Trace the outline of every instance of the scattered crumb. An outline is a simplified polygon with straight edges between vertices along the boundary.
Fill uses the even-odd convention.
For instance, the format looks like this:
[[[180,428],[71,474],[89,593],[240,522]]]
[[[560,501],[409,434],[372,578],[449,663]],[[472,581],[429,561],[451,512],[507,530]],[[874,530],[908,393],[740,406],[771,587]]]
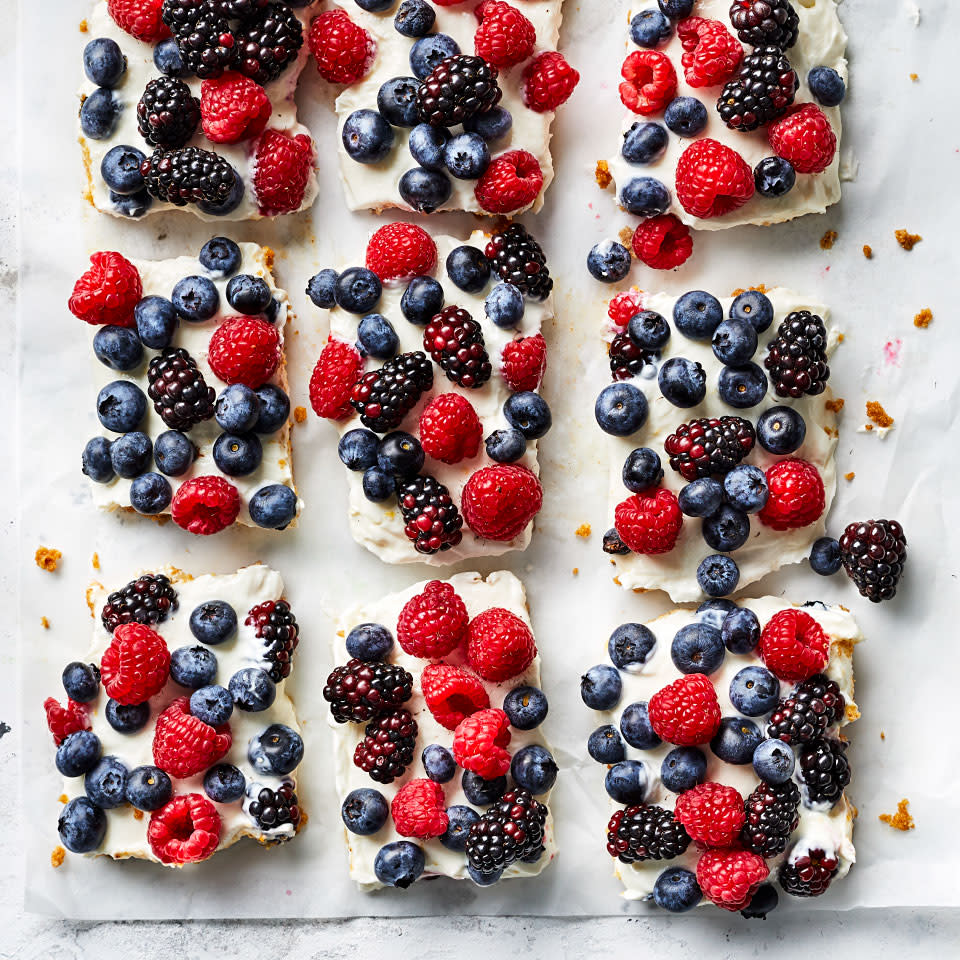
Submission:
[[[264,259],[264,263],[267,270],[272,270],[274,265],[276,253],[270,246],[263,246]]]
[[[79,30],[81,33],[85,33],[89,31],[88,21],[85,19],[80,21],[79,26]]]
[[[758,285],[745,288],[738,288],[731,292],[731,296],[736,297],[748,290],[756,291],[764,294],[770,291],[763,283]]]
[[[57,568],[62,555],[60,551],[53,548],[44,547],[40,547],[36,549],[35,558],[36,565],[47,572],[54,572]]]
[[[623,586],[618,576],[617,576],[613,578],[613,582],[619,587]]]
[[[915,315],[913,323],[915,327],[922,329],[926,329],[932,321],[933,317],[932,311],[928,308],[925,308]]]
[[[911,251],[915,245],[923,239],[921,235],[917,234],[912,234],[905,229],[896,229],[895,236],[898,243],[904,250]]]
[[[868,423],[868,424],[864,425],[864,429],[866,432],[870,432],[874,429],[873,425]]]
[[[845,400],[842,398],[836,398],[825,402],[825,406],[827,410],[837,414],[841,412],[845,405]]]
[[[910,73],[909,76],[912,82],[917,82],[919,78],[918,74],[916,73]]]
[[[897,806],[897,810],[895,814],[880,814],[878,818],[880,821],[897,830],[905,832],[915,828],[915,822],[908,809],[909,805],[909,800],[905,798],[900,800]]]
[[[53,868],[58,868],[63,864],[66,852],[64,847],[58,845],[53,850],[50,857],[50,863]]]
[[[134,808],[133,812],[133,816],[135,820],[142,820],[144,815],[142,811],[138,809]]]
[[[613,179],[609,169],[608,163],[604,160],[599,160],[596,165],[595,178],[597,183],[601,189],[606,189],[611,183]]]
[[[90,584],[85,591],[85,598],[91,618],[95,618],[95,607],[93,599],[97,589],[103,589],[101,584]]]
[[[576,536],[585,539],[591,537],[592,529],[590,523],[582,523],[575,531]]]
[[[299,424],[305,422],[307,415],[306,407],[298,406],[294,409],[294,421]]]
[[[336,635],[341,638],[345,636],[345,631],[343,630],[339,630]]]
[[[855,704],[849,703],[845,707],[845,715],[847,722],[855,722],[861,715],[858,708]]]
[[[64,793],[60,795],[59,794],[58,801],[65,805],[68,801],[68,798],[66,794]]]
[[[877,401],[868,401],[866,404],[866,412],[869,419],[878,426],[884,428],[889,428],[895,423],[894,418],[888,415],[881,404]]]
[[[880,737],[883,742],[886,738],[885,731],[881,730],[880,733]]]
[[[632,253],[632,244],[634,232],[631,228],[625,227],[620,230],[618,235],[621,243]]]
[[[41,626],[45,629],[49,629],[50,623],[46,616],[42,616],[40,619]]]
[[[578,567],[574,567],[573,569],[572,567],[572,574],[576,577],[579,573],[579,569]]]
[[[834,439],[839,439],[839,433],[837,429],[828,426],[824,426],[824,431],[828,436]]]
[[[99,555],[97,552],[94,552],[91,559],[91,564],[94,570],[101,570]]]
[[[844,479],[848,482],[852,482],[855,477],[855,472],[852,471],[844,474]]]
[[[863,256],[868,260],[873,258],[873,251],[872,247],[868,244],[864,244],[862,248]]]
[[[838,343],[843,343],[845,340],[845,334],[841,332],[839,333],[838,334]]]
[[[837,230],[830,229],[824,233],[819,242],[820,248],[824,250],[831,250],[838,236]]]
[[[278,466],[282,468],[286,468],[287,462],[285,458],[282,458],[278,460]]]

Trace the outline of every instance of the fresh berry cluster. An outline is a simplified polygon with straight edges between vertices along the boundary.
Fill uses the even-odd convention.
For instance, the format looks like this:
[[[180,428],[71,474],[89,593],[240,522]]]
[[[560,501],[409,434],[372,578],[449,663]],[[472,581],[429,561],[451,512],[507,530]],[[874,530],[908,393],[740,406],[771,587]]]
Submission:
[[[298,501],[291,484],[271,481],[271,464],[285,462],[290,401],[283,388],[282,330],[288,313],[284,294],[273,287],[266,268],[244,273],[246,253],[232,240],[216,236],[200,250],[195,274],[171,281],[172,288],[145,290],[138,266],[116,252],[93,253],[90,267],[77,281],[68,304],[73,315],[96,328],[92,348],[99,362],[119,376],[100,389],[95,407],[103,432],[87,442],[82,455],[82,470],[92,481],[110,488],[109,502],[149,516],[170,513],[176,524],[200,536],[219,532],[239,520],[270,529],[285,529],[297,515]],[[162,595],[148,592],[127,602],[162,602]]]

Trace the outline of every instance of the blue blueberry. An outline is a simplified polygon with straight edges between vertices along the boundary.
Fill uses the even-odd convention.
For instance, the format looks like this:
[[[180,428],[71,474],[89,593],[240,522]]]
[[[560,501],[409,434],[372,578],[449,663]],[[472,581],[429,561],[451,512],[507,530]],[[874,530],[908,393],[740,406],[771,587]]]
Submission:
[[[390,123],[377,111],[369,109],[361,109],[353,112],[346,118],[340,138],[349,157],[360,164],[376,164],[385,159],[390,153],[394,145],[395,135]]]
[[[245,315],[259,315],[264,313],[268,308],[272,300],[272,294],[269,286],[263,278],[245,274],[232,277],[226,286],[226,298],[231,307],[238,312]]]
[[[112,88],[119,82],[126,70],[126,59],[117,43],[112,39],[101,37],[91,40],[85,47],[83,53],[83,63],[85,74],[90,81],[99,87]]]
[[[681,793],[705,781],[707,773],[707,760],[703,752],[695,747],[676,747],[667,754],[662,763],[660,777],[663,784],[670,792]]]
[[[622,479],[626,488],[634,493],[639,493],[657,486],[664,477],[660,456],[653,450],[645,447],[639,447],[629,452],[622,469]]]
[[[154,64],[159,72],[169,77],[182,77],[188,72],[177,43],[175,39],[171,38],[162,41],[155,46],[153,52],[153,58]]]
[[[722,625],[730,614],[738,609],[735,603],[728,599],[712,598],[702,602],[696,609],[695,613],[697,622],[705,623],[718,630],[722,630]]]
[[[407,286],[401,298],[401,311],[407,320],[419,326],[425,326],[443,309],[444,301],[444,291],[440,283],[431,277],[421,276],[412,279]]]
[[[338,455],[344,465],[352,471],[363,471],[377,462],[377,452],[379,445],[379,438],[370,430],[357,428],[346,432],[340,439],[338,443]]]
[[[807,82],[812,94],[823,106],[830,107],[838,106],[845,99],[846,87],[844,81],[835,69],[824,66],[815,66],[808,72]]]
[[[709,596],[716,597],[725,597],[735,590],[740,578],[739,567],[732,558],[718,553],[704,558],[698,566],[697,573],[697,581],[702,591]]]
[[[612,666],[601,664],[591,667],[581,678],[580,691],[583,702],[590,708],[596,710],[609,710],[613,708],[619,703],[622,693],[622,682],[619,672]]]
[[[485,440],[485,447],[487,455],[495,462],[502,463],[512,463],[522,458],[526,453],[527,441],[526,437],[518,430],[512,428],[494,430]]]
[[[181,646],[170,653],[170,678],[180,685],[192,689],[196,689],[207,686],[212,683],[216,676],[217,670],[217,659],[215,654],[204,646]]]
[[[491,271],[490,261],[481,250],[471,245],[461,245],[451,251],[446,260],[446,270],[452,282],[463,291],[469,293],[478,293],[484,289],[489,279]]]
[[[796,759],[793,749],[788,745],[778,740],[764,740],[756,746],[752,759],[752,764],[755,772],[760,779],[767,783],[776,785],[786,783],[793,775],[796,763]]]
[[[685,293],[676,301],[673,311],[674,323],[679,332],[690,339],[697,341],[710,341],[717,328],[724,319],[722,306],[716,298],[704,291],[695,290]]]
[[[648,121],[637,121],[624,133],[621,154],[629,162],[635,164],[649,164],[660,158],[665,151],[669,141],[667,130],[659,123]]]
[[[630,36],[634,43],[641,47],[651,49],[670,37],[672,30],[670,22],[660,10],[648,9],[635,15],[631,21],[630,30]]]
[[[694,0],[658,0],[658,4],[662,13],[670,19],[682,19],[691,15],[694,4]]]
[[[82,130],[85,136],[93,140],[108,140],[115,131],[118,119],[123,107],[122,103],[112,90],[99,88],[84,99],[80,112],[80,121]]]
[[[706,396],[706,375],[701,364],[682,357],[673,357],[662,364],[658,372],[658,383],[661,393],[672,405],[682,408],[689,408],[698,405]]]
[[[346,637],[346,647],[350,657],[370,662],[383,660],[392,648],[394,643],[394,639],[390,630],[381,624],[371,623],[363,623],[353,628]]]
[[[128,734],[136,733],[146,725],[150,717],[150,708],[149,703],[145,703],[129,705],[120,704],[112,698],[109,699],[105,708],[105,716],[110,726],[119,733]]]
[[[336,285],[339,273],[330,268],[325,268],[317,273],[308,281],[306,293],[315,306],[322,309],[332,308],[336,303]]]
[[[141,389],[135,384],[126,380],[117,380],[108,384],[99,391],[96,405],[98,417],[102,425],[111,432],[124,434],[136,429],[146,414],[147,406],[147,398]]]
[[[772,199],[781,198],[792,190],[796,182],[796,171],[792,164],[787,160],[777,156],[771,156],[761,160],[754,169],[754,180],[756,191],[759,195]]]
[[[739,717],[723,717],[716,733],[710,743],[711,749],[718,758],[728,763],[742,765],[751,763],[755,749],[763,739],[763,735],[753,721]]]
[[[169,481],[158,473],[148,472],[136,477],[131,484],[129,494],[130,504],[139,514],[150,516],[161,514],[172,503],[173,491]]]
[[[661,872],[654,883],[653,894],[654,902],[660,907],[672,913],[683,913],[695,908],[702,899],[702,893],[694,873],[681,867],[671,867]]]
[[[491,780],[485,780],[473,771],[465,770],[461,779],[461,787],[468,802],[476,806],[488,806],[498,801],[506,791],[507,781],[505,775]]]
[[[218,236],[212,238],[204,244],[200,251],[198,259],[201,265],[215,277],[222,278],[232,275],[239,269],[242,262],[242,253],[238,244],[227,237]]]
[[[85,775],[84,783],[86,795],[101,808],[110,809],[123,805],[126,801],[125,791],[128,774],[128,768],[114,756],[106,756],[101,758],[98,764]]]
[[[729,319],[722,321],[715,331],[711,342],[713,353],[721,363],[731,366],[743,365],[750,361],[756,351],[758,343],[757,331],[750,320]]]
[[[226,387],[216,400],[215,411],[216,422],[225,431],[235,433],[245,433],[252,430],[260,415],[260,403],[255,391],[243,384],[237,383]]]
[[[511,113],[502,106],[496,106],[491,109],[481,113],[474,114],[465,120],[463,126],[466,131],[477,134],[488,142],[499,140],[509,133],[513,125],[513,118]]]
[[[190,630],[195,639],[207,645],[219,645],[234,637],[238,628],[238,617],[233,607],[224,600],[211,600],[198,605],[192,612],[189,619]]]
[[[753,895],[749,904],[740,911],[741,916],[747,919],[763,919],[778,906],[779,896],[775,887],[768,883],[760,886]]]
[[[810,559],[810,565],[814,572],[823,576],[830,576],[836,573],[841,567],[841,552],[839,543],[836,539],[828,537],[821,537],[816,540],[811,548]]]
[[[174,287],[171,299],[178,313],[186,320],[198,323],[206,321],[216,314],[220,305],[219,292],[213,281],[206,277],[193,275],[183,278]]]
[[[676,634],[671,645],[671,658],[677,669],[686,674],[701,673],[708,675],[716,671],[723,663],[725,650],[719,629],[704,622],[685,625]]]
[[[261,712],[268,709],[276,699],[276,687],[274,683],[264,670],[257,667],[247,667],[239,670],[229,679],[228,687],[236,708],[249,712]]]
[[[134,310],[136,332],[141,342],[148,347],[160,350],[170,345],[179,323],[179,316],[172,302],[164,297],[156,296],[149,296],[140,300]]]
[[[300,735],[286,724],[273,723],[251,740],[248,746],[248,759],[257,771],[266,775],[283,776],[292,772],[301,762],[304,751],[304,744]]]
[[[406,889],[420,877],[425,867],[425,855],[421,847],[409,841],[403,840],[389,843],[380,848],[375,857],[374,864],[374,871],[377,878],[381,883],[387,886]]]
[[[421,760],[428,778],[439,784],[448,783],[457,772],[457,765],[450,750],[438,744],[430,744],[423,750]]]
[[[758,665],[751,665],[740,670],[732,679],[729,686],[729,697],[732,705],[741,714],[748,717],[756,717],[770,713],[777,704],[780,694],[780,683],[770,671]]]
[[[173,789],[171,779],[164,771],[153,765],[145,765],[134,768],[128,775],[125,790],[125,800],[135,808],[146,812],[158,810],[172,798]]]
[[[420,441],[407,432],[395,431],[386,435],[378,446],[377,457],[377,465],[381,471],[395,477],[408,477],[419,473],[424,464],[425,454]]]
[[[646,798],[649,787],[649,777],[646,766],[642,761],[626,760],[617,763],[609,769],[605,778],[605,788],[609,796],[618,803],[627,804],[636,804],[643,803]]]
[[[612,240],[603,240],[591,249],[587,258],[587,269],[594,278],[605,283],[615,283],[624,279],[630,271],[631,265],[631,254],[624,245]]]
[[[244,795],[246,787],[246,779],[243,773],[235,766],[231,764],[218,764],[208,770],[204,777],[203,786],[206,793],[211,800],[221,803],[229,803],[239,799]]]
[[[399,345],[399,338],[392,324],[383,315],[376,313],[366,315],[362,318],[358,327],[358,339],[362,354],[379,359],[390,359],[396,355]]]
[[[632,384],[617,381],[602,390],[595,404],[595,417],[600,428],[606,433],[616,436],[627,437],[639,430],[647,420],[648,412],[648,402],[642,391]]]
[[[715,551],[725,553],[731,552],[742,547],[749,537],[750,533],[750,524],[749,517],[741,511],[725,503],[716,514],[704,519],[702,526],[702,535],[707,544]]]
[[[739,608],[727,614],[720,629],[726,647],[731,653],[742,655],[752,653],[760,639],[761,632],[758,618],[751,610],[744,608]]]
[[[372,502],[382,502],[393,496],[396,492],[395,479],[393,475],[382,470],[377,466],[370,466],[364,473],[362,479],[362,488],[365,498]]]
[[[174,430],[169,430],[159,435],[154,445],[153,455],[156,466],[164,475],[178,477],[184,475],[189,469],[198,456],[198,450],[185,434]]]
[[[225,216],[237,209],[242,201],[245,193],[245,186],[242,177],[234,170],[234,180],[232,189],[225,200],[215,203],[202,200],[197,203],[198,210],[210,216]]]
[[[521,748],[514,753],[511,763],[511,776],[517,785],[535,795],[545,793],[553,787],[558,773],[558,767],[551,753],[540,744],[531,744]]]
[[[293,521],[297,512],[297,495],[293,489],[283,484],[271,484],[259,489],[249,500],[249,511],[251,519],[257,526],[268,529],[283,530]]]
[[[534,729],[542,724],[548,714],[548,703],[546,695],[539,688],[531,686],[523,686],[514,689],[507,694],[503,702],[503,709],[515,729],[527,731]]]
[[[56,768],[63,776],[72,778],[84,775],[95,768],[100,761],[102,750],[101,740],[90,730],[81,730],[66,736],[57,748],[55,759]]]
[[[409,60],[412,71],[419,79],[423,80],[445,59],[460,53],[460,47],[452,37],[442,33],[433,33],[425,36],[417,40],[412,46],[409,56]]]
[[[749,362],[741,366],[724,366],[718,376],[718,393],[723,401],[734,408],[743,409],[755,406],[761,402],[767,391],[768,383],[766,375],[761,367],[755,363]]]
[[[632,747],[645,750],[654,748],[662,742],[660,738],[654,731],[650,723],[648,703],[640,701],[628,705],[623,711],[620,721],[620,730],[624,740]]]
[[[211,726],[216,727],[228,722],[233,712],[233,699],[228,690],[221,685],[208,685],[195,690],[190,698],[190,710],[191,714]]]
[[[372,312],[382,297],[382,284],[377,275],[365,267],[354,267],[346,270],[338,276],[335,286],[335,295],[337,304],[349,312],[360,315],[365,315]]]
[[[497,326],[504,329],[512,329],[518,326],[524,315],[525,303],[523,295],[519,288],[508,282],[497,283],[486,297],[485,304],[485,312],[487,317]]]
[[[89,853],[99,848],[103,841],[108,826],[105,811],[86,797],[82,796],[72,799],[63,809],[58,820],[58,832],[62,843],[70,851],[76,853]]]
[[[253,428],[256,433],[263,434],[270,434],[275,432],[287,423],[290,411],[290,399],[284,390],[273,384],[268,383],[261,386],[255,391],[259,400],[259,416]]]
[[[392,78],[383,83],[377,92],[377,107],[381,115],[393,126],[412,127],[417,125],[419,118],[419,110],[417,94],[420,83],[417,78],[400,76]]]
[[[467,869],[468,874],[473,882],[479,886],[483,887],[490,886],[497,883],[502,878],[503,872],[502,868],[489,873],[482,872],[472,864],[468,862]]]
[[[350,792],[344,800],[341,809],[341,816],[344,824],[349,831],[357,835],[368,836],[377,833],[385,824],[389,818],[389,805],[381,792],[371,788],[360,788]]]
[[[61,676],[62,684],[69,698],[79,703],[87,703],[93,700],[98,696],[100,688],[100,670],[95,664],[75,661],[68,664],[64,669]]]
[[[450,135],[445,128],[425,123],[420,123],[411,130],[408,141],[408,148],[414,160],[424,169],[433,172],[443,172],[446,168],[444,150]]]
[[[469,833],[470,827],[480,819],[480,815],[470,807],[465,805],[455,805],[447,808],[448,826],[445,832],[439,838],[441,844],[448,849],[458,852],[464,852],[466,848],[466,843]]]
[[[218,469],[228,476],[234,477],[247,476],[255,471],[262,461],[263,454],[261,441],[255,433],[245,434],[221,433],[213,446],[213,458]]]
[[[639,623],[628,622],[620,625],[611,633],[608,643],[608,655],[616,668],[636,673],[642,665],[649,661],[656,647],[656,637],[648,627]]]
[[[723,503],[724,492],[721,483],[711,478],[699,478],[684,486],[678,494],[678,503],[681,510],[687,516],[701,518],[712,516],[719,510]]]
[[[112,466],[117,475],[126,479],[133,479],[148,469],[152,456],[152,444],[148,436],[140,431],[134,431],[123,435],[113,442],[110,452]]]
[[[451,175],[460,180],[475,180],[480,178],[489,166],[491,159],[490,151],[485,140],[479,134],[467,132],[450,137],[444,148],[444,163]]]
[[[108,188],[120,195],[130,195],[139,193],[144,187],[144,179],[139,169],[145,158],[144,154],[133,146],[119,145],[110,149],[103,157],[100,168],[101,176]]]
[[[399,7],[394,20],[394,27],[401,35],[411,38],[419,38],[428,34],[433,27],[436,19],[436,14],[431,4],[423,0],[403,0]]]
[[[355,3],[362,9],[369,12],[383,12],[391,8],[396,0],[355,0]],[[299,4],[293,4],[294,7]],[[298,5],[306,5],[304,3]]]
[[[630,319],[627,328],[628,337],[643,350],[656,351],[663,347],[669,341],[671,334],[670,327],[664,317],[655,311],[641,310]]]
[[[761,333],[768,329],[774,320],[774,309],[772,303],[766,295],[759,291],[747,290],[737,296],[733,301],[729,313],[730,320],[743,320],[752,324],[757,333]]]
[[[690,138],[695,137],[705,129],[708,119],[708,113],[706,108],[700,100],[694,97],[680,96],[672,100],[667,106],[664,112],[664,121],[669,129],[679,136]]]
[[[548,403],[538,394],[531,391],[521,391],[510,395],[503,405],[503,413],[508,422],[528,439],[539,439],[546,435],[552,425],[552,416]]]
[[[448,201],[452,194],[453,188],[450,180],[443,171],[433,170],[422,167],[414,167],[403,174],[398,184],[398,190],[402,198],[413,210],[427,214],[432,213]]]
[[[632,178],[621,190],[619,200],[622,207],[632,214],[642,217],[653,217],[666,211],[670,204],[670,195],[665,185],[659,180],[653,177],[645,176]]]
[[[144,189],[128,195],[117,193],[111,190],[108,195],[113,208],[122,216],[135,220],[141,217],[149,210],[153,203],[153,199],[148,192]]]
[[[587,749],[591,758],[600,763],[607,764],[614,764],[625,759],[625,748],[619,732],[613,725],[608,724],[600,727],[593,731],[588,740]]]
[[[764,411],[757,420],[756,431],[758,441],[761,447],[771,453],[782,456],[795,452],[804,444],[806,433],[806,425],[802,415],[792,408],[785,406],[774,406]]]
[[[143,359],[143,349],[140,339],[135,331],[130,328],[110,325],[106,325],[99,328],[93,339],[93,349],[98,360],[109,368],[120,371],[132,371],[140,365]]]
[[[746,513],[757,513],[766,505],[769,495],[769,489],[765,473],[755,465],[741,464],[732,469],[724,478],[723,487],[727,500],[732,506]]]

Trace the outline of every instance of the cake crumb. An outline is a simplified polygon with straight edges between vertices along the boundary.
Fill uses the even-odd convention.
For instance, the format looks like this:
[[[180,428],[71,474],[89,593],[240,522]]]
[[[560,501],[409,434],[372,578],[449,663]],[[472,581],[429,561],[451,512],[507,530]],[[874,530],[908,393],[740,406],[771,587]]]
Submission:
[[[98,552],[94,552],[91,559],[91,564],[94,570],[100,570],[101,568],[99,556]]]
[[[50,858],[50,863],[53,868],[59,868],[64,862],[66,852],[64,847],[58,845],[52,850]]]
[[[909,74],[909,76],[912,82],[917,82],[919,78],[918,74],[914,72],[913,72]]]
[[[43,629],[49,629],[50,623],[46,616],[41,616],[40,621],[41,625]]]
[[[608,163],[604,159],[597,162],[595,173],[595,178],[598,185],[601,189],[606,189],[611,183],[613,178],[610,172]]]
[[[306,407],[298,406],[294,410],[294,419],[297,424],[305,422],[307,415]]]
[[[79,32],[83,33],[87,33],[89,29],[88,20],[84,19],[79,22]]]
[[[915,821],[909,811],[909,800],[905,798],[899,801],[896,813],[892,814],[880,814],[878,818],[880,821],[897,830],[904,832],[911,830],[915,828]]]
[[[572,567],[572,574],[576,577],[579,573],[579,569],[578,567],[574,567],[573,569]]]
[[[916,328],[923,329],[928,328],[933,318],[932,311],[928,308],[924,308],[915,315],[913,323]]]
[[[592,532],[591,524],[587,523],[582,523],[575,531],[575,535],[580,538],[585,539],[590,537]]]
[[[623,586],[622,585],[619,576],[615,576],[612,581],[619,587]]]
[[[837,231],[829,228],[822,236],[819,242],[820,248],[824,250],[831,250],[838,237]]]
[[[59,795],[58,800],[60,803],[65,804],[68,802],[68,798],[66,794],[62,793],[63,794]]]
[[[41,546],[37,548],[35,555],[35,561],[37,566],[48,572],[54,572],[57,568],[62,555],[60,550]]]
[[[842,398],[835,398],[825,402],[825,408],[833,413],[838,414],[842,411],[845,405],[845,400]]]
[[[905,251],[911,251],[918,242],[922,241],[922,236],[918,234],[913,234],[905,229],[896,229],[895,236],[898,243]]]
[[[268,246],[263,246],[263,257],[265,266],[267,270],[273,270],[276,255],[274,250]]]
[[[746,288],[738,288],[731,292],[731,296],[736,297],[750,290],[766,294],[770,289],[764,284],[757,285]]]
[[[869,260],[873,258],[873,251],[872,247],[868,244],[864,244],[862,248],[862,252],[864,257]]]
[[[135,820],[142,820],[144,815],[142,811],[138,809],[134,808],[133,812],[133,816]]]
[[[852,482],[855,477],[855,472],[852,471],[844,474],[844,479],[848,482]]]
[[[631,256],[633,256],[632,247],[634,232],[630,227],[625,227],[620,230],[618,235],[621,243],[631,251]]]
[[[842,344],[845,340],[845,334],[841,332],[837,334],[838,338],[838,344]]]
[[[824,432],[830,437],[834,439],[839,439],[839,431],[832,427],[824,426]]]
[[[886,739],[885,731],[881,730],[880,733],[880,737],[882,741],[885,741]]]
[[[889,428],[895,423],[894,419],[887,413],[879,402],[874,400],[866,402],[866,412],[868,417],[873,423],[882,428]]]

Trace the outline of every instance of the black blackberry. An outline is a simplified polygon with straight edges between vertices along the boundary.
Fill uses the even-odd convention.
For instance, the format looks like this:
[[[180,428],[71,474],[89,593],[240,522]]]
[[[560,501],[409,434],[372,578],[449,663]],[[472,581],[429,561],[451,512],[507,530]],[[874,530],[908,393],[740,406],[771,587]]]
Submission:
[[[167,576],[162,574],[148,574],[126,584],[123,588],[108,595],[107,601],[101,612],[101,621],[108,632],[112,634],[118,625],[129,623],[152,625],[164,622],[170,614],[178,609],[178,596]]]
[[[301,821],[301,812],[293,785],[288,782],[284,782],[275,790],[265,787],[260,789],[255,799],[250,801],[248,811],[260,828],[269,831],[290,824],[296,828]]]
[[[404,669],[398,665],[383,662],[367,662],[352,658],[347,664],[335,668],[328,677],[323,692],[323,697],[330,705],[331,714],[338,723],[353,722],[362,723],[400,706],[412,697],[412,676]]]
[[[264,641],[264,651],[263,658],[271,665],[267,671],[272,680],[278,683],[290,675],[294,652],[299,642],[299,628],[295,617],[286,601],[268,601],[251,609],[245,621],[246,625],[255,627],[256,636]]]
[[[823,393],[830,374],[830,369],[827,363],[827,334],[823,319],[809,311],[803,310],[790,313],[779,325],[776,338],[769,344],[768,353],[764,361],[777,395],[796,399],[806,395],[814,396]]]
[[[215,3],[210,0],[164,0],[161,16],[170,28],[181,54],[186,69],[201,79],[219,77],[235,63],[236,42],[227,19],[219,12]]]
[[[630,553],[630,549],[621,539],[615,528],[610,528],[604,534],[602,548],[605,553],[615,555],[626,555]]]
[[[845,712],[845,700],[836,683],[822,674],[815,674],[795,687],[789,697],[781,699],[770,718],[766,736],[772,739],[778,739],[788,744],[806,743],[822,735],[829,726],[840,722]]]
[[[841,558],[845,571],[857,587],[861,595],[875,603],[892,598],[895,594],[907,560],[907,541],[899,522],[882,519],[848,525],[840,539]]]
[[[546,299],[553,287],[553,280],[550,276],[543,251],[540,245],[520,223],[513,223],[504,230],[495,234],[485,247],[485,255],[490,260],[493,271],[502,280],[517,286],[522,292],[536,300]]]
[[[187,147],[169,151],[158,149],[140,165],[148,193],[156,199],[178,206],[203,202],[215,206],[224,204],[229,198],[236,182],[237,175],[230,163],[214,152],[194,147]]]
[[[610,345],[609,350],[609,362],[613,380],[625,380],[639,375],[646,366],[654,362],[658,356],[657,352],[645,350],[634,342],[627,333],[623,332],[616,335]]]
[[[139,131],[149,145],[158,147],[175,148],[183,146],[194,134],[200,122],[201,117],[199,100],[193,96],[189,87],[184,81],[171,77],[162,76],[149,81],[137,105],[137,114]]]
[[[748,455],[755,445],[756,435],[753,425],[746,419],[734,416],[726,416],[719,418],[699,418],[680,425],[675,432],[667,437],[664,446],[669,458],[670,466],[688,481],[728,472]]]
[[[839,800],[850,780],[850,766],[845,754],[847,743],[831,738],[819,738],[809,743],[800,750],[798,760],[800,778],[805,788],[805,801],[807,805],[823,803],[827,803],[832,806]]]
[[[402,776],[407,767],[413,762],[418,730],[418,724],[407,709],[398,709],[371,720],[365,728],[365,738],[356,746],[354,754],[354,764],[369,774],[374,781],[384,784],[392,783],[396,778]]]
[[[502,93],[497,81],[498,69],[481,57],[461,54],[443,59],[424,80],[418,89],[418,103],[421,120],[435,126],[454,126],[462,123],[471,116],[488,111],[500,101]]]
[[[406,415],[416,404],[424,392],[433,387],[433,367],[427,356],[422,351],[412,351],[395,357],[376,370],[367,373],[354,385],[350,402],[360,415],[360,419],[365,426],[378,433],[385,433],[399,426]]]
[[[822,849],[811,849],[808,853],[794,860],[783,863],[778,872],[779,883],[787,894],[797,897],[813,897],[821,895],[825,892],[838,869],[839,861],[835,855],[829,855]]]
[[[743,59],[737,76],[726,83],[716,104],[720,116],[727,126],[734,130],[751,131],[768,124],[782,116],[793,102],[798,84],[796,74],[787,58],[777,46],[759,47]]]
[[[485,347],[482,329],[467,311],[454,304],[445,308],[431,320],[425,329],[423,340],[424,348],[445,373],[449,380],[467,389],[478,388],[488,381],[493,370]]]
[[[744,801],[745,822],[741,832],[741,842],[745,848],[765,858],[774,857],[784,850],[799,820],[800,790],[791,780],[781,785],[761,783]]]
[[[497,873],[517,860],[534,863],[542,854],[546,819],[549,810],[526,790],[514,788],[470,826],[466,844],[466,855],[469,863],[479,874],[488,875]]]
[[[430,555],[448,550],[461,542],[463,519],[446,486],[430,475],[421,475],[410,480],[400,481],[397,488],[397,500],[405,525],[405,534],[413,543],[415,549],[419,554]]]
[[[216,395],[215,390],[207,385],[201,372],[188,352],[184,348],[166,347],[150,361],[148,368],[148,395],[153,402],[155,410],[167,426],[174,430],[187,431],[193,426],[214,416]]]
[[[690,838],[682,824],[675,819],[671,811],[655,805],[641,804],[628,807],[613,814],[607,826],[607,850],[610,856],[628,864],[641,861],[671,859],[683,853],[690,843]]]
[[[787,49],[797,42],[799,31],[799,17],[789,0],[734,0],[729,11],[730,20],[741,41],[755,47],[770,45],[775,45],[782,49]]]
[[[232,19],[238,19],[245,18],[254,14],[261,10],[268,4],[269,0],[211,0],[216,12],[225,17]]]
[[[295,60],[304,40],[302,23],[291,8],[281,3],[271,2],[243,22],[235,31],[236,44],[235,55],[238,70],[260,84],[265,84],[277,78]]]

